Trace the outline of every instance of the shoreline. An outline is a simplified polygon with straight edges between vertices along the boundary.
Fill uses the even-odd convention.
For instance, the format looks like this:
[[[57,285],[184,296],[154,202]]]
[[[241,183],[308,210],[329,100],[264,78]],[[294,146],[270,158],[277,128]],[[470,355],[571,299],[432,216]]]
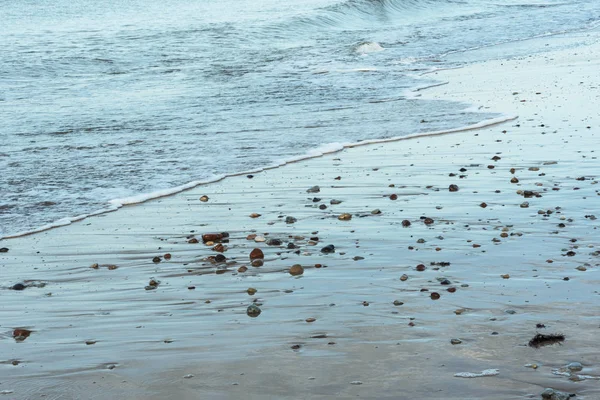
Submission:
[[[592,400],[599,395],[600,368],[595,337],[600,320],[594,307],[600,262],[594,203],[600,194],[597,175],[598,103],[596,67],[600,62],[600,46],[594,36],[594,45],[436,72],[449,84],[422,91],[424,96],[438,99],[448,97],[491,110],[521,115],[517,121],[454,134],[364,145],[265,171],[250,179],[241,175],[38,234],[0,242],[9,251],[0,255],[4,278],[0,286],[5,306],[0,338],[7,347],[0,361],[0,391],[8,390],[13,398],[78,397],[91,392],[98,398],[299,398],[378,398],[511,399],[538,398],[546,386]],[[203,233],[226,231],[231,235],[224,252],[191,240]],[[527,343],[538,333],[564,333],[563,344],[533,349]],[[252,266],[247,254],[259,247],[265,254],[263,266]],[[498,375],[466,379],[454,375],[480,372],[498,368]],[[257,318],[247,317],[246,308],[253,303],[263,310]],[[22,342],[13,339],[16,328],[32,331]],[[566,364],[581,362],[583,371],[568,372]],[[299,263],[305,271],[294,277],[287,271]],[[143,288],[153,279],[161,282],[153,290]],[[26,290],[10,290],[17,282],[24,282]],[[247,239],[251,233],[264,237],[265,242]],[[227,257],[225,262],[214,261],[219,253]],[[332,243],[335,252],[321,251]]]

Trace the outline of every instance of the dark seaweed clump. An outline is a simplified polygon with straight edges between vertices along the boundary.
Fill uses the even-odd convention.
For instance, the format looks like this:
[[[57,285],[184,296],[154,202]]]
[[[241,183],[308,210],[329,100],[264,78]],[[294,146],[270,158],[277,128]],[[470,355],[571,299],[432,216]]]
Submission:
[[[562,334],[537,334],[528,343],[530,347],[538,348],[541,347],[554,344],[559,343],[559,344],[565,340],[565,336]]]

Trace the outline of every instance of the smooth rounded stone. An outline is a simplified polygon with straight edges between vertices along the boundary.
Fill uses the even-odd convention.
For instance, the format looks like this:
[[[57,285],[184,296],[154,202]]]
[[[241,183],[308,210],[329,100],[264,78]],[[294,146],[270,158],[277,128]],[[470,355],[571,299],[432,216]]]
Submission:
[[[264,265],[264,263],[262,259],[253,259],[251,263],[252,267],[260,267]]]
[[[297,222],[297,218],[291,216],[287,216],[285,220],[286,223],[288,224],[292,224],[296,222]]]
[[[22,328],[18,328],[13,330],[13,337],[17,342],[21,342],[28,338],[31,335],[32,331],[28,329]]]
[[[280,239],[272,238],[267,241],[266,244],[270,246],[280,246],[282,245],[282,241]]]
[[[335,246],[333,244],[329,244],[321,249],[321,252],[327,254],[335,252]]]
[[[524,365],[524,367],[534,369],[534,370],[538,368],[538,364],[533,363],[529,363],[529,364]]]
[[[361,381],[355,380],[357,381],[351,381],[350,384],[353,385],[361,385],[364,383]]]
[[[508,310],[503,311],[507,314],[513,315],[517,313],[516,311],[511,309],[506,309]]]
[[[481,204],[480,202],[480,207],[482,208],[486,208],[488,206],[487,203],[483,202]]]
[[[186,374],[188,375],[184,375],[183,378],[185,379],[189,379],[194,377],[194,375],[192,374]]]
[[[214,258],[215,262],[220,263],[224,262],[228,259],[223,255],[221,254],[217,254]]]
[[[1,248],[0,249],[0,253],[5,253],[9,251],[9,249],[5,247]]]
[[[316,321],[316,318],[314,318],[310,317],[312,318],[308,318],[305,320],[307,323],[311,323]]]
[[[395,194],[393,194],[389,196],[390,200],[397,200],[398,196]]]
[[[417,243],[420,244],[424,244],[426,242],[425,239],[420,238],[420,239],[417,240]]]
[[[247,291],[248,295],[249,295],[253,296],[252,295],[256,294],[257,290],[257,289],[250,287],[252,288],[248,288]]]
[[[289,273],[293,276],[303,275],[304,269],[301,265],[297,264],[295,264],[289,269]]]
[[[249,217],[255,219],[253,218],[258,218],[262,215],[261,214],[255,213],[251,213],[249,216]]]
[[[433,300],[437,300],[441,297],[439,293],[435,292],[433,292],[430,294],[430,298]]]
[[[248,307],[246,311],[246,312],[248,316],[254,318],[258,317],[261,313],[262,312],[260,308],[257,306],[253,304],[249,306]]]
[[[578,266],[576,269],[580,271],[582,271],[582,272],[587,270],[587,268],[583,266]]]
[[[291,242],[290,241],[287,245],[287,249],[297,249],[298,247],[298,246]]]
[[[404,274],[400,277],[401,282],[402,281],[404,281],[408,280],[408,275]]]
[[[95,263],[91,265],[90,268],[93,269],[99,269],[99,264],[97,263]]]
[[[192,238],[188,240],[188,243],[193,244],[199,243],[198,239],[196,238]]]
[[[330,204],[333,205],[337,205],[342,203],[342,201],[341,200],[333,199],[331,201],[330,199]]]
[[[428,217],[423,220],[423,222],[427,225],[432,225],[434,222],[435,221],[431,218]]]
[[[403,220],[402,222],[402,226],[405,227],[409,227],[411,226],[411,222],[408,220]]]
[[[451,281],[447,279],[442,279],[440,282],[441,285],[450,285],[451,283]]]
[[[529,203],[528,202],[524,202],[520,204],[520,208],[527,208],[529,207]]]
[[[207,202],[209,199],[209,197],[205,195],[204,195],[200,197],[200,201],[203,202]]]
[[[173,256],[169,253],[167,253],[163,255],[163,258],[166,260],[170,260],[172,257]]]
[[[317,186],[314,186],[306,190],[308,191],[305,192],[310,193],[316,193],[320,192],[320,188],[317,184]]]
[[[577,362],[570,362],[565,368],[572,372],[578,372],[582,370],[583,369],[583,365],[581,363]]]
[[[266,240],[266,238],[262,236],[255,236],[254,241],[257,242],[265,242]]]
[[[504,279],[509,279],[510,277],[510,275],[508,274],[504,274],[500,276]]]
[[[323,204],[322,204],[317,207],[321,210],[323,210],[327,209],[327,205]]]
[[[240,266],[237,271],[237,272],[242,273],[246,272],[249,269],[245,266]]]
[[[459,191],[459,187],[457,185],[453,184],[452,184],[450,185],[449,186],[449,191],[451,192],[455,192]]]
[[[372,216],[373,215],[377,215],[381,214],[381,210],[379,209],[375,209],[371,211]]]
[[[511,178],[510,182],[513,183],[518,183],[519,181],[516,177],[512,177],[514,178]]]
[[[348,213],[344,213],[338,216],[338,220],[347,221],[352,219],[352,215]]]
[[[452,338],[454,339],[450,339],[452,340],[450,341],[452,345],[457,345],[462,343],[462,340],[456,338]]]
[[[421,264],[417,265],[415,269],[420,272],[422,272],[426,270],[426,266],[424,264]]]
[[[467,311],[464,309],[457,309],[453,312],[457,315],[460,315],[464,313],[465,312]]]
[[[254,248],[250,253],[249,257],[251,260],[258,259],[264,259],[264,254],[262,250],[258,248]]]
[[[404,303],[398,300],[395,300],[393,303],[394,306],[400,306],[404,304]]]
[[[156,256],[151,260],[155,263],[159,263],[161,262],[161,258],[157,256]]]
[[[11,289],[13,290],[20,291],[24,290],[26,287],[25,285],[21,283],[16,283],[18,284],[13,285]]]
[[[541,394],[541,398],[544,400],[567,400],[571,398],[570,394],[556,390],[551,388],[546,388]]]

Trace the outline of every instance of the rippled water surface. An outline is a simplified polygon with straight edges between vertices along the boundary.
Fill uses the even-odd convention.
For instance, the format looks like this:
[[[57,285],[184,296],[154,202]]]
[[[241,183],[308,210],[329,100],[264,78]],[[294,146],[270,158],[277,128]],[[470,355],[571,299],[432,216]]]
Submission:
[[[451,66],[474,57],[460,57],[465,50],[593,26],[600,17],[600,3],[592,0],[567,1],[467,0],[311,0],[299,2],[225,0],[115,1],[0,1],[2,20],[0,73],[0,237],[108,207],[108,200],[155,192],[220,175],[272,165],[330,143],[389,137],[461,126],[480,121],[486,115],[464,112],[464,105],[447,102],[427,102],[407,95],[409,89],[430,83],[419,75],[429,69]],[[481,52],[479,58],[494,57],[494,51]],[[515,46],[515,55],[526,53],[526,47]]]

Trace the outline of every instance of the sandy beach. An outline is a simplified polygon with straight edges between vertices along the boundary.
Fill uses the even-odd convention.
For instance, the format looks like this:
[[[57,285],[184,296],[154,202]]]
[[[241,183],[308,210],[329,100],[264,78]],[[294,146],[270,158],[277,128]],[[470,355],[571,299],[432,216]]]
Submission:
[[[598,154],[600,139],[600,48],[598,32],[587,32],[567,38],[537,39],[585,42],[582,46],[510,60],[496,61],[428,74],[446,84],[414,93],[414,98],[454,100],[509,120],[484,128],[359,146],[270,170],[235,177],[33,235],[0,241],[0,300],[0,397],[14,399],[238,399],[360,398],[383,399],[539,399],[546,388],[577,395],[577,399],[600,399],[600,352],[597,342],[600,320],[596,304],[600,279],[600,195]],[[565,336],[559,343],[535,348],[528,343],[538,334]],[[205,244],[202,234],[227,232],[229,237]],[[256,248],[263,252],[265,260],[252,262],[249,254]],[[251,304],[262,310],[256,318],[246,315]]]

